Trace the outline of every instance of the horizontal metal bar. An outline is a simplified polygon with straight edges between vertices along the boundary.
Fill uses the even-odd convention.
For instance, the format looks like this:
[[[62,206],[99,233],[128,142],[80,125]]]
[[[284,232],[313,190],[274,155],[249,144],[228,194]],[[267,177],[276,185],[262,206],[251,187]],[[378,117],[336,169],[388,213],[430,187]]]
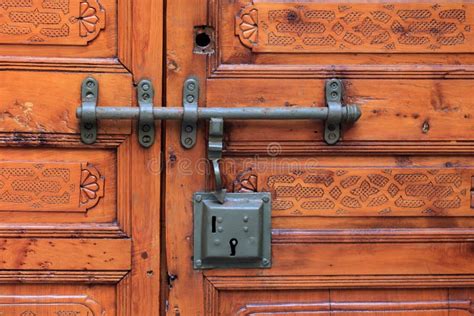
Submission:
[[[227,119],[250,120],[262,119],[271,120],[283,120],[287,119],[296,120],[307,120],[311,119],[320,120],[326,120],[328,116],[329,111],[327,107],[253,107],[233,108],[214,107],[210,108],[198,108],[198,118],[203,119],[220,118]],[[125,107],[96,107],[96,119],[112,119],[116,120],[127,119],[137,119],[139,116],[139,108]],[[152,109],[155,120],[181,120],[184,113],[184,108],[180,107],[166,107],[160,108],[156,107]],[[343,106],[346,110],[342,112],[343,119],[350,115],[349,112],[356,111],[355,115],[360,117],[360,112],[357,106]],[[76,115],[79,119],[82,115],[82,109],[78,107]]]

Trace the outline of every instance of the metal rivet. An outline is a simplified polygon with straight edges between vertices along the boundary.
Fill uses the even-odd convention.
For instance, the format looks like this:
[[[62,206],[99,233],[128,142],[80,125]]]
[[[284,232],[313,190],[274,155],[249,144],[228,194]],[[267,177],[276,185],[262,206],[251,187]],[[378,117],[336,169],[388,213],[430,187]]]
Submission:
[[[222,223],[223,222],[223,218],[221,217],[217,217],[217,221],[218,223]]]
[[[188,90],[193,91],[194,91],[196,86],[195,84],[191,82],[192,83],[188,83],[187,88]]]
[[[148,91],[150,89],[150,85],[146,83],[144,83],[142,84],[142,88],[144,91]]]
[[[190,138],[186,138],[184,142],[185,142],[186,145],[191,145],[193,142],[194,141]]]
[[[331,97],[335,99],[336,98],[337,98],[339,94],[336,92],[332,92],[331,95]]]
[[[268,203],[270,201],[269,197],[266,196],[262,198],[262,200],[264,203]]]
[[[146,135],[142,137],[142,142],[145,143],[150,143],[151,141],[151,137],[147,135]]]
[[[150,126],[146,124],[147,125],[143,125],[142,129],[144,132],[148,132],[152,129],[151,128]]]
[[[220,245],[220,243],[221,243],[219,239],[215,239],[214,242],[215,245]]]
[[[340,85],[336,82],[332,82],[330,86],[332,89],[337,89],[339,86]]]
[[[189,125],[188,124],[185,128],[185,130],[187,133],[191,133],[193,131],[193,127]]]
[[[95,87],[95,83],[92,81],[88,81],[87,83],[87,87],[92,89],[93,88]]]
[[[223,227],[218,227],[217,231],[219,232],[223,232],[224,231]]]
[[[202,196],[200,195],[196,195],[195,198],[196,203],[197,202],[201,202],[202,200]]]
[[[144,93],[142,96],[143,101],[144,100],[146,100],[150,99],[150,95],[148,93]]]
[[[196,266],[202,266],[202,261],[200,260],[196,260],[195,262]]]
[[[337,138],[335,137],[337,137],[335,133],[329,133],[328,138],[329,136],[329,139],[333,140]]]
[[[243,227],[244,232],[248,232],[249,230],[250,229],[246,226]]]
[[[270,264],[270,262],[267,258],[263,258],[262,260],[262,264],[266,266]]]
[[[194,102],[195,98],[193,95],[188,95],[186,98],[187,102],[190,103]]]
[[[243,219],[244,222],[248,222],[249,221],[249,217],[248,216],[244,216]]]

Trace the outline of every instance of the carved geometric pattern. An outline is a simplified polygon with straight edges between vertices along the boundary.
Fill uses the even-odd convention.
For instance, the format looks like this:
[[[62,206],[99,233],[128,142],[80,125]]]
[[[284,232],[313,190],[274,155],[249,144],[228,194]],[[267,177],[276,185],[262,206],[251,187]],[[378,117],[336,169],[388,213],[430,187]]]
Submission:
[[[43,211],[85,212],[89,209],[94,207],[104,195],[104,179],[95,167],[86,163],[50,163],[0,162],[0,211],[32,211],[36,212]]]
[[[474,4],[445,3],[435,6],[428,3],[410,3],[410,9],[406,4],[398,3],[391,5],[369,3],[345,5],[314,3],[300,3],[260,2],[256,3],[250,2],[236,17],[235,33],[246,47],[251,48],[253,52],[338,52],[342,51],[353,52],[385,52],[389,51],[410,52],[471,52],[474,40],[471,30],[474,20],[473,14]]]
[[[97,37],[101,30],[105,28],[105,10],[97,0],[0,0],[0,44],[36,44],[59,45],[86,45],[91,41]]]
[[[471,207],[472,182],[472,172],[468,169],[458,169],[450,168],[440,169],[418,168],[388,169],[372,168],[350,169],[322,169],[312,168],[294,170],[284,174],[269,174],[264,172],[260,174],[254,170],[245,172],[235,177],[230,189],[234,192],[250,192],[267,191],[272,193],[274,217],[280,214],[312,215],[381,216],[472,216],[474,212]]]
[[[104,312],[103,308],[95,301],[86,295],[57,295],[43,296],[39,295],[23,296],[9,296],[5,295],[0,298],[0,315],[40,316],[52,315],[57,316],[101,316]]]

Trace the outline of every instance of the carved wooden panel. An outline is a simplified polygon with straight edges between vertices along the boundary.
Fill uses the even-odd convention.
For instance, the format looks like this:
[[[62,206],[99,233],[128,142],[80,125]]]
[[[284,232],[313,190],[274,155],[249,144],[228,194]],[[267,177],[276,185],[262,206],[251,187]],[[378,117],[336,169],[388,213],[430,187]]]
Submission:
[[[47,163],[25,162],[0,162],[0,211],[50,211],[85,212],[89,209],[94,207],[104,195],[104,189],[105,179],[93,165],[85,163]]]
[[[312,3],[298,1],[272,2],[261,2],[241,1],[248,4],[236,17],[235,32],[243,44],[257,53],[286,52],[310,53],[323,52],[380,52],[393,53],[414,52],[419,53],[442,52],[472,52],[474,48],[474,39],[472,28],[474,21],[474,5],[466,3],[363,3],[346,3],[342,4]]]
[[[307,215],[328,216],[474,216],[474,211],[472,202],[473,174],[472,168],[463,169],[445,168],[441,169],[427,168],[396,168],[392,169],[374,168],[337,168],[333,169],[319,168],[301,168],[286,172],[261,172],[249,171],[238,174],[233,181],[229,181],[229,190],[236,192],[268,191],[272,193],[273,199],[273,216]]]
[[[89,42],[97,37],[101,30],[105,28],[105,10],[101,5],[98,0],[0,0],[0,43],[5,44],[29,44],[52,45],[85,45]]]
[[[0,315],[5,316],[9,315],[16,316],[101,316],[105,314],[101,306],[96,301],[85,295],[70,295],[32,296],[15,296],[5,295],[0,297]]]

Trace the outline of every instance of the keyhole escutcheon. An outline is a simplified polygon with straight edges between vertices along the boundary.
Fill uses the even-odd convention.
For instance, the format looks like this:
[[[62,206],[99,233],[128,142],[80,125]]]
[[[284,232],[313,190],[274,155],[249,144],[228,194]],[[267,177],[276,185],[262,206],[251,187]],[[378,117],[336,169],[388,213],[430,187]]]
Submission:
[[[238,240],[234,238],[230,240],[229,243],[231,251],[230,256],[235,256],[236,254],[236,249],[238,244]]]

